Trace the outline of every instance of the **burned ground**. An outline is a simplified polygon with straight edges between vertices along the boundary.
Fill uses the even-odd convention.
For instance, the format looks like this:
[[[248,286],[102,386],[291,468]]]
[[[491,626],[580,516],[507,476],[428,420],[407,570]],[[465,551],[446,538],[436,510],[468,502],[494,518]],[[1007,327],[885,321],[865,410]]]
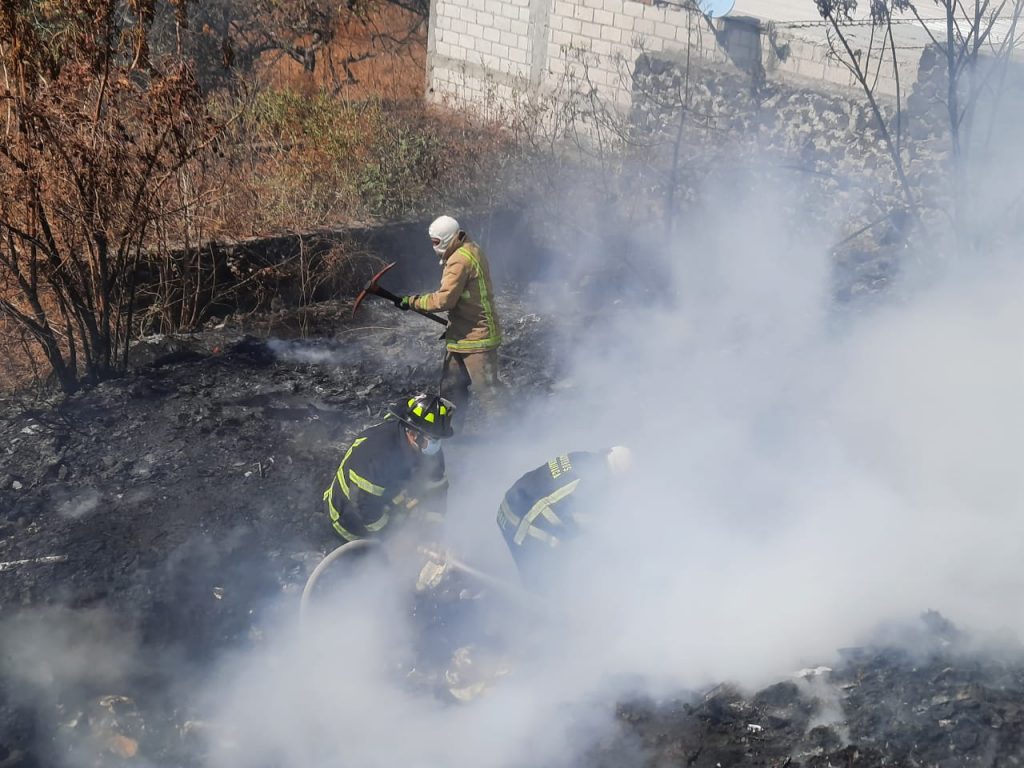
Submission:
[[[112,676],[118,678],[141,708],[162,709],[173,682],[160,677],[169,669],[199,671],[222,651],[259,638],[261,611],[283,592],[296,595],[324,551],[338,544],[323,512],[321,494],[352,434],[381,416],[388,405],[410,390],[437,388],[440,352],[432,323],[411,343],[400,314],[368,305],[355,326],[332,304],[302,313],[301,324],[320,341],[258,340],[248,331],[295,335],[301,320],[287,310],[270,317],[212,323],[209,331],[189,337],[151,339],[135,347],[136,372],[64,400],[7,399],[0,428],[6,452],[0,475],[0,562],[10,564],[0,576],[3,635],[15,638],[26,620],[43,630],[88,616],[129,646],[145,649],[146,661],[125,657],[122,673],[96,676],[74,669],[67,701],[49,683],[17,669],[17,654],[5,646],[5,684],[0,691],[0,765],[52,764],[63,745],[57,731],[85,729]],[[548,385],[532,341],[545,324],[539,316],[519,312],[508,319],[504,377],[522,393]],[[148,744],[149,757],[170,754],[168,765],[184,759],[170,744]],[[151,740],[170,731],[152,726],[146,731]],[[77,649],[75,637],[53,652]],[[178,727],[189,719],[167,713]]]
[[[913,653],[904,647],[905,636],[897,645],[844,649],[835,668],[822,667],[795,672],[794,677],[747,696],[727,684],[688,699],[671,702],[633,702],[617,709],[623,736],[615,743],[595,752],[593,765],[617,766],[618,745],[629,744],[649,757],[648,766],[679,765],[713,768],[720,766],[787,766],[867,768],[877,766],[1019,766],[1024,750],[1021,712],[1024,675],[1019,649],[1013,653],[972,650],[966,637],[948,637],[945,622],[935,614],[925,614],[915,632]]]
[[[305,313],[300,322],[317,341],[289,340],[300,321],[288,312],[264,318],[215,322],[206,332],[189,337],[151,340],[135,348],[135,373],[67,399],[4,400],[0,432],[6,454],[0,472],[0,650],[0,766],[151,764],[173,766],[203,764],[202,705],[182,695],[223,652],[259,643],[267,612],[294,609],[305,578],[325,550],[336,543],[324,519],[319,496],[346,440],[408,389],[429,388],[437,382],[437,343],[431,327],[410,341],[406,317],[375,305],[354,326],[331,304]],[[1024,668],[1019,652],[984,652],[932,614],[914,630],[920,635],[844,651],[834,668],[809,670],[752,694],[726,685],[667,701],[624,701],[617,710],[618,731],[597,742],[584,760],[587,765],[713,766],[1010,766],[1024,761]],[[518,394],[545,393],[558,384],[553,322],[518,305],[507,307],[504,377]],[[24,637],[38,646],[26,656]],[[268,330],[277,340],[259,340]]]

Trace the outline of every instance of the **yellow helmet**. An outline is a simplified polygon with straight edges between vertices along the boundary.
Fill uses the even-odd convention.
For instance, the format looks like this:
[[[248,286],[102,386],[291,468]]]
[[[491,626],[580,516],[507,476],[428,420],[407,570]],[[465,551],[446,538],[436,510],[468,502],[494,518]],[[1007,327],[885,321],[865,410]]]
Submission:
[[[421,393],[396,402],[389,410],[393,416],[409,426],[432,438],[439,439],[448,438],[453,435],[452,419],[455,409],[454,403],[442,397]]]

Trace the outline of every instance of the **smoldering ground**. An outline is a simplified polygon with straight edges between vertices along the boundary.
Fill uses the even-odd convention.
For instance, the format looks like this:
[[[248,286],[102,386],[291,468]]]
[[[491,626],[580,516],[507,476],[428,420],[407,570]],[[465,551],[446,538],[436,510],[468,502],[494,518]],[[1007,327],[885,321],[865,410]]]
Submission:
[[[214,661],[226,650],[258,646],[268,626],[291,624],[305,577],[334,540],[320,497],[352,435],[407,391],[436,387],[439,365],[437,331],[379,302],[353,322],[345,305],[317,307],[329,341],[287,344],[290,349],[332,350],[330,361],[314,364],[285,358],[232,322],[211,333],[180,339],[193,353],[170,362],[156,349],[135,374],[77,395],[54,408],[0,413],[5,458],[0,477],[0,646],[0,762],[57,765],[123,760],[114,750],[133,744],[138,751],[131,761],[181,766],[202,763],[204,734],[215,733],[196,693]],[[514,357],[543,364],[531,342],[541,321],[507,302],[508,348]],[[50,637],[60,632],[70,647],[110,648],[102,663],[112,673],[99,680],[63,665],[64,655]],[[531,370],[512,364],[506,374],[519,391],[545,383]],[[49,675],[44,686],[29,686],[21,673],[28,660]],[[109,621],[98,623],[77,616],[101,606]],[[68,606],[40,622],[36,611],[51,605]],[[123,645],[106,642],[110,633],[127,640]]]
[[[414,632],[393,597],[366,599],[382,586],[352,585],[353,595],[310,634],[286,627],[260,655],[237,658],[213,692],[233,745],[217,752],[214,765],[280,764],[471,765],[571,764],[606,731],[615,700],[641,694],[669,696],[727,679],[752,688],[785,677],[801,667],[831,662],[837,648],[866,640],[879,624],[935,608],[979,631],[1023,630],[1015,605],[1024,577],[1020,570],[1022,481],[1012,462],[1022,453],[1024,308],[1019,303],[1024,271],[1013,259],[988,259],[984,271],[956,264],[930,270],[925,281],[908,269],[888,298],[836,312],[829,248],[839,234],[824,216],[817,225],[793,217],[793,192],[750,182],[747,197],[725,189],[744,221],[704,210],[701,227],[673,244],[658,243],[675,298],[650,306],[619,305],[601,318],[600,333],[577,333],[571,375],[560,393],[520,407],[495,439],[447,449],[452,480],[449,538],[460,555],[496,574],[515,578],[493,517],[502,493],[518,476],[561,452],[626,443],[635,453],[633,472],[595,518],[585,544],[571,549],[563,577],[548,594],[554,621],[523,617],[506,628],[513,670],[476,702],[456,707],[405,689],[382,650],[410,642]],[[827,702],[817,721],[834,719],[835,702]]]
[[[520,475],[562,451],[628,444],[635,450],[634,471],[604,510],[594,510],[594,527],[550,592],[552,620],[507,610],[500,634],[511,668],[485,695],[466,705],[452,705],[409,683],[408,662],[417,631],[406,615],[407,574],[353,580],[312,627],[297,627],[294,582],[255,650],[240,650],[199,685],[188,675],[180,698],[203,713],[202,741],[190,758],[212,765],[567,765],[609,734],[616,701],[646,695],[670,697],[726,679],[755,687],[807,666],[831,663],[836,649],[862,641],[879,622],[935,608],[974,629],[1020,631],[1014,598],[1019,593],[1020,489],[1013,462],[1020,453],[1020,267],[1009,257],[906,273],[888,296],[836,310],[828,245],[838,240],[838,216],[800,217],[793,189],[750,184],[726,188],[730,211],[743,210],[742,224],[711,202],[671,244],[640,234],[647,251],[660,254],[658,299],[641,305],[644,290],[584,296],[577,304],[558,303],[556,327],[577,346],[568,373],[550,395],[519,403],[495,438],[446,447],[452,481],[449,538],[458,555],[499,576],[516,578],[493,518],[501,493]],[[168,376],[203,407],[183,422],[205,428],[197,452],[159,454],[152,471],[185,471],[188,464],[247,476],[246,484],[210,483],[175,512],[191,531],[208,523],[188,515],[194,508],[232,515],[244,503],[255,509],[262,537],[241,550],[275,549],[321,511],[304,506],[310,490],[338,463],[321,432],[326,406],[308,435],[274,431],[323,390],[353,430],[400,389],[436,382],[435,366],[425,366],[412,381],[378,381],[377,362],[386,361],[388,376],[404,377],[412,360],[436,355],[436,333],[427,323],[421,337],[395,330],[383,355],[369,352],[343,385],[316,371],[303,382],[275,367],[262,399],[219,391],[233,386],[217,374],[264,355],[265,347]],[[120,677],[118,665],[88,659],[55,669],[48,693],[105,693]],[[28,671],[105,631],[78,621],[62,646],[34,641],[55,633],[46,623],[19,635],[17,661]],[[106,518],[114,487],[57,512],[61,525]],[[175,632],[188,637],[187,613],[200,603],[227,605],[210,591],[220,583],[201,580],[176,613]],[[118,408],[148,397],[150,410],[163,406],[168,380],[156,376]],[[283,352],[316,355],[302,362],[350,364],[349,353],[313,345]],[[886,665],[878,664],[876,687],[862,705],[885,711]],[[837,720],[834,689],[823,700],[807,724]],[[579,272],[617,255],[597,247],[578,254]],[[269,562],[237,575],[240,584],[278,571]],[[271,455],[278,457],[268,477],[252,463]],[[233,609],[242,616],[279,584]],[[626,749],[619,765],[639,763],[648,756]],[[128,634],[123,658],[138,659],[137,641]],[[736,698],[724,698],[724,710],[746,712]],[[170,578],[184,585],[193,559]],[[213,631],[197,620],[197,644]],[[112,675],[92,679],[79,670],[94,668]],[[949,677],[944,665],[922,668]]]
[[[76,768],[126,761],[143,766],[161,764],[156,746],[178,736],[165,722],[195,683],[190,677],[193,667],[170,649],[145,648],[138,629],[106,607],[72,609],[53,606],[22,611],[0,621],[0,672],[5,682],[0,704],[4,709],[3,760],[8,765],[57,765]],[[146,701],[139,701],[122,694],[129,689],[150,691]],[[150,742],[140,755],[139,741]],[[9,707],[23,715],[11,719]]]
[[[622,514],[605,517],[599,534],[602,560],[580,563],[591,579],[580,636],[599,639],[576,659],[596,658],[595,670],[626,660],[653,680],[679,685],[724,677],[762,683],[766,676],[829,658],[832,649],[864,637],[876,622],[934,607],[977,627],[1021,629],[1012,609],[1019,582],[1018,542],[1021,480],[1008,464],[1021,447],[1020,406],[1013,394],[1021,382],[1020,267],[1005,264],[967,280],[960,270],[912,296],[838,327],[829,322],[827,270],[814,264],[808,244],[769,224],[755,221],[758,239],[717,235],[724,247],[689,273],[690,292],[715,284],[728,286],[707,311],[681,311],[660,321],[667,327],[694,329],[671,357],[635,333],[612,366],[593,353],[584,354],[585,382],[601,382],[589,402],[601,414],[601,402],[638,404],[637,431],[622,417],[623,440],[637,446],[640,487],[623,526]],[[767,243],[778,244],[776,272],[741,267]],[[646,361],[657,360],[645,376],[623,381],[622,372]],[[618,594],[619,611],[608,610],[608,596]],[[712,222],[712,230],[727,232],[726,222]]]

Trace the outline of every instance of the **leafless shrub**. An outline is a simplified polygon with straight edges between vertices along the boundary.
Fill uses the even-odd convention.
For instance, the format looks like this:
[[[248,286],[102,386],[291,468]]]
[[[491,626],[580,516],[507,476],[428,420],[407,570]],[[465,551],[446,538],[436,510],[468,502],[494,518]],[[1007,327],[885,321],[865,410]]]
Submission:
[[[1020,41],[1019,27],[1024,8],[1024,0],[973,0],[936,0],[930,5],[940,13],[941,32],[935,31],[935,19],[908,0],[870,0],[871,37],[866,47],[853,44],[849,26],[857,7],[857,0],[815,0],[819,13],[828,24],[831,55],[849,70],[869,104],[893,164],[907,208],[919,225],[923,192],[906,173],[904,130],[906,119],[899,58],[893,31],[895,22],[913,23],[924,33],[944,63],[945,92],[941,97],[946,113],[946,131],[950,161],[945,174],[948,208],[943,210],[951,225],[956,252],[964,255],[982,244],[977,231],[994,232],[998,221],[979,222],[974,203],[978,193],[977,181],[969,171],[973,153],[984,152],[991,142],[996,115],[1002,105],[1007,73]],[[877,92],[878,72],[886,66],[896,83],[896,115],[891,123],[884,118]],[[988,136],[975,135],[979,126],[988,126]],[[1007,223],[1013,218],[1002,214],[998,218]]]
[[[359,63],[422,44],[428,10],[427,3],[419,0],[352,0],[348,2],[325,0],[207,0],[203,2],[168,6],[156,15],[154,45],[159,49],[190,57],[195,63],[199,79],[205,88],[210,89],[232,84],[236,75],[252,73],[261,66],[282,57],[296,63],[309,74],[321,67],[327,68],[335,93],[358,82],[354,68]],[[401,25],[379,23],[389,10],[401,11]],[[365,41],[367,45],[351,45],[356,38]]]
[[[0,282],[6,290],[0,297],[0,312],[25,330],[45,356],[62,390],[69,391],[122,371],[137,298],[138,271],[145,249],[167,212],[169,194],[182,172],[211,142],[216,128],[209,122],[190,68],[178,58],[152,59],[147,39],[154,3],[119,3],[112,0],[65,0],[44,4],[14,0],[0,4],[0,61],[2,68],[3,134],[0,143]],[[178,202],[188,206],[192,195],[184,194]]]

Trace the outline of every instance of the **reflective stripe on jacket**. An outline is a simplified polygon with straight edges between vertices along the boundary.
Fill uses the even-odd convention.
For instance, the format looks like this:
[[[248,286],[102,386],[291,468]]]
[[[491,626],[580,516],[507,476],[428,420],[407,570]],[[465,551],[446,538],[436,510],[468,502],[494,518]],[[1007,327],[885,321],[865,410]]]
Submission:
[[[448,311],[448,329],[445,336],[447,350],[463,353],[496,349],[502,342],[501,330],[495,307],[488,263],[481,248],[463,236],[452,253],[446,258],[438,291],[418,297],[414,303],[414,308],[431,312]]]
[[[580,521],[586,514],[588,504],[602,497],[600,491],[607,479],[606,452],[571,452],[557,457],[523,476],[507,491],[498,511],[498,524],[510,548],[522,547],[531,542],[544,545],[549,549],[578,534]],[[582,491],[587,498],[579,498]]]
[[[413,518],[434,522],[443,519],[448,483],[445,471],[443,451],[428,457],[408,444],[402,423],[393,418],[363,431],[353,442],[346,452],[331,483],[323,495],[332,524],[336,532],[348,541],[379,535],[386,528],[402,520]]]

